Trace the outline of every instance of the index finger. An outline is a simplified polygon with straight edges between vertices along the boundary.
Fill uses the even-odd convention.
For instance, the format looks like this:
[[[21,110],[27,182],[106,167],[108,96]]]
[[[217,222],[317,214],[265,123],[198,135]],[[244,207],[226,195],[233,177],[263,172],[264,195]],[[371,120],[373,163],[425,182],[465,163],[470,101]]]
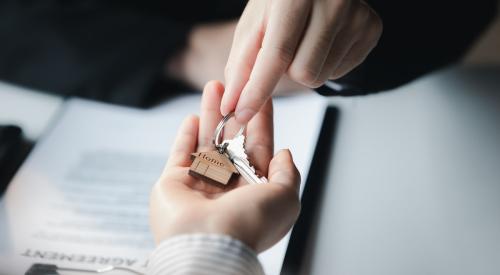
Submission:
[[[273,112],[272,99],[269,99],[265,104],[265,105],[248,124],[247,128],[246,143],[246,150],[252,162],[262,175],[267,176],[269,164],[273,156],[274,151],[273,116]]]
[[[261,108],[272,93],[276,85],[287,69],[293,59],[299,40],[303,33],[310,9],[310,1],[305,0],[293,1],[287,1],[281,0],[272,2],[271,9],[266,27],[261,49],[257,55],[256,60],[249,78],[240,96],[236,109],[236,118],[240,124],[246,124]]]

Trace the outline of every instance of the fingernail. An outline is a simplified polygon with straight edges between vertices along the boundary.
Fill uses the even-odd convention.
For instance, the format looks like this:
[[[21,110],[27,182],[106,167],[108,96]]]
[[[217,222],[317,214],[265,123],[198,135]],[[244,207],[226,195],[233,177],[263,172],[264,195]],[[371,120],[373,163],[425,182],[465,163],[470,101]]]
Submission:
[[[292,157],[291,153],[289,149],[283,149],[279,150],[276,154],[276,156],[277,156],[281,158],[288,157],[288,158],[292,158]]]
[[[222,99],[220,109],[221,113],[223,116],[227,115],[230,111],[228,105],[229,98],[230,94],[229,91],[231,91],[227,88],[230,86],[226,86],[225,89]]]
[[[225,88],[225,92],[230,91],[232,88],[232,81],[230,79],[226,79],[226,80],[224,84]]]
[[[241,110],[236,112],[235,117],[238,122],[242,124],[246,124],[255,114],[256,112],[251,109],[247,108]]]
[[[278,150],[276,154],[275,155],[277,156],[283,154],[281,153],[286,153],[288,150],[289,152],[289,150],[285,148],[286,149],[282,149]]]
[[[229,113],[225,110],[227,109],[224,104],[221,104],[220,109],[221,114],[224,116],[225,116]]]
[[[227,101],[224,96],[221,103],[220,110],[222,115],[225,116],[231,112],[231,110],[229,110],[228,104],[225,102]]]
[[[286,170],[280,170],[278,171],[277,171],[273,174],[272,181],[276,183],[284,183],[288,184],[290,181],[291,176],[289,172]]]

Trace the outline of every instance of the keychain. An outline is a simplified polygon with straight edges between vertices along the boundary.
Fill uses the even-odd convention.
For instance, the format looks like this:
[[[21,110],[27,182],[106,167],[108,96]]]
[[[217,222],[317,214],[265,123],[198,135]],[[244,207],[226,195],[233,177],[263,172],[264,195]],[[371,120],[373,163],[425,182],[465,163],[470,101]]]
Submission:
[[[247,155],[245,151],[245,143],[244,126],[242,126],[236,135],[231,139],[222,140],[222,136],[223,130],[228,121],[234,116],[233,112],[224,117],[216,127],[213,140],[215,150],[207,152],[200,152],[192,154],[193,161],[189,172],[191,175],[199,177],[205,180],[215,182],[223,185],[227,185],[234,174],[240,174],[248,183],[253,184],[267,183],[266,177],[259,177],[256,173],[255,169],[250,163]]]

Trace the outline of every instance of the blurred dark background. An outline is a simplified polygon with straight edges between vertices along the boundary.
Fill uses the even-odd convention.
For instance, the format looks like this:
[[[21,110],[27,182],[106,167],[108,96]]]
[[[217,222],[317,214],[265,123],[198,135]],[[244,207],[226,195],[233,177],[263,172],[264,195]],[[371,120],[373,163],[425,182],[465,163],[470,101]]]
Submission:
[[[220,31],[209,32],[205,43],[193,46],[193,31],[201,26],[209,27],[216,22],[232,22],[233,26],[246,5],[244,0],[145,1],[129,0],[120,1],[88,0],[84,1],[58,0],[37,1],[17,0],[0,0],[0,80],[34,89],[67,96],[76,96],[120,104],[145,107],[153,104],[165,97],[179,92],[198,90],[202,87],[187,80],[194,74],[222,79],[223,68],[231,40],[219,35]],[[384,23],[384,32],[378,45],[363,64],[338,82],[354,87],[355,94],[364,94],[392,89],[438,68],[459,61],[492,21],[497,11],[497,0],[460,1],[442,0],[401,1],[375,0],[366,0],[380,15]],[[191,72],[168,72],[167,65],[192,47],[205,48],[199,52],[199,65],[205,71]],[[221,30],[217,25],[213,30]]]

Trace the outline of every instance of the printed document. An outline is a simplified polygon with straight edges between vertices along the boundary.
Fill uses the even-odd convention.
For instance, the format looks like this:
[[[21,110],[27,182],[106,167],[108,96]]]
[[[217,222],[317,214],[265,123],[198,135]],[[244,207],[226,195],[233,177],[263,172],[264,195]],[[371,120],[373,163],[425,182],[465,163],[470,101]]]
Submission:
[[[51,263],[63,267],[96,269],[111,265],[129,268],[144,273],[148,257],[154,248],[148,220],[148,202],[151,188],[159,176],[166,161],[178,127],[186,115],[199,112],[200,95],[190,95],[177,98],[151,110],[141,110],[78,99],[69,99],[56,119],[41,138],[10,184],[0,204],[0,274],[24,274],[32,263]],[[290,148],[303,179],[306,179],[324,114],[326,102],[316,94],[275,99],[275,149]],[[259,256],[267,274],[279,275],[289,239],[288,234],[282,241]],[[126,274],[122,272],[104,274]]]

